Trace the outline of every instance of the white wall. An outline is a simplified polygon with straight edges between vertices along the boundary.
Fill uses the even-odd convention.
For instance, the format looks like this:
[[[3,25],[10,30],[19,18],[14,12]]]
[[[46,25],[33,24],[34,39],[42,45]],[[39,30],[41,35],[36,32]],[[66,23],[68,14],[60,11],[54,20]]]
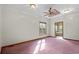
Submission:
[[[78,40],[79,40],[79,13],[72,13],[74,14],[70,14],[65,17],[64,24],[64,37],[67,38]]]
[[[0,53],[1,51],[1,41],[2,37],[1,39],[1,34],[2,30],[1,32],[2,26],[2,12],[1,14],[2,9],[2,5],[0,5]]]
[[[64,20],[64,16],[58,15],[60,16],[54,17],[56,18],[51,18],[51,30],[50,31],[52,32],[50,32],[52,36],[55,36],[55,27],[54,26],[55,22],[64,21],[63,18]]]
[[[51,35],[54,36],[55,36],[54,31],[54,23],[59,21],[63,21],[64,23],[64,38],[75,39],[75,40],[79,40],[79,13],[78,12],[74,12],[76,13],[73,13],[61,16],[54,18],[51,20]]]
[[[36,15],[36,18],[33,14],[33,12],[29,7],[28,9],[27,5],[4,5],[4,6],[3,10],[4,8],[3,13],[4,18],[2,19],[4,19],[3,23],[4,21],[3,26],[3,37],[2,46],[4,46],[17,43],[30,40],[40,37],[39,34],[39,22],[42,21],[47,22],[47,26],[48,24],[48,20],[47,20],[43,18],[37,17]],[[49,35],[47,34],[45,35],[43,36],[45,36]],[[47,30],[48,32],[48,27]]]

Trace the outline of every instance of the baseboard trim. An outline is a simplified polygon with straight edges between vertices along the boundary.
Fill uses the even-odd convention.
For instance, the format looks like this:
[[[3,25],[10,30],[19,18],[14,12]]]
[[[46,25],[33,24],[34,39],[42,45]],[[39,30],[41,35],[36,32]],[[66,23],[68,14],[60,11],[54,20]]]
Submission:
[[[77,41],[79,41],[79,40],[76,39],[76,40],[68,38],[63,38],[66,40]]]
[[[46,37],[42,37],[31,40],[22,42],[17,43],[9,45],[3,46],[1,49],[1,55],[2,53],[3,48],[9,47],[17,45],[28,42],[34,41],[42,39],[49,37],[53,37],[51,36],[44,36]]]
[[[53,37],[51,36],[47,36],[38,38],[32,40],[26,41],[21,42],[9,45],[3,46],[1,50],[6,47],[14,46],[17,45],[28,42],[34,41],[42,39],[49,37]]]
[[[3,48],[9,47],[17,45],[24,43],[25,43],[38,40],[50,37],[57,38],[54,36],[44,36],[46,37],[42,37],[31,40],[22,42],[17,43],[5,46],[1,47],[1,51],[0,54],[2,54]],[[67,38],[64,38],[62,39],[74,41],[79,41],[79,40],[75,40]]]

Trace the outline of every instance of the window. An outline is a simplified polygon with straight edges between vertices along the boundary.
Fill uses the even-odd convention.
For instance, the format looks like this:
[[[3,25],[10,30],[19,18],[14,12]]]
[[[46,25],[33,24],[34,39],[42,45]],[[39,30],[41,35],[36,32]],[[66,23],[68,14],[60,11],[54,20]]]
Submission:
[[[40,24],[39,29],[39,33],[40,35],[44,35],[47,34],[46,23],[47,22],[40,22],[39,26]]]

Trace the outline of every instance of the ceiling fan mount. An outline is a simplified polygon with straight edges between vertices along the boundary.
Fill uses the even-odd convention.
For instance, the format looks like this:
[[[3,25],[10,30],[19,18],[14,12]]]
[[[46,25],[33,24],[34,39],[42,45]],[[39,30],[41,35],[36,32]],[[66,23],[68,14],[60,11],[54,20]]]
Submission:
[[[49,17],[57,15],[60,13],[58,10],[54,9],[52,9],[51,6],[47,12],[43,12],[46,14],[43,16],[48,16]]]

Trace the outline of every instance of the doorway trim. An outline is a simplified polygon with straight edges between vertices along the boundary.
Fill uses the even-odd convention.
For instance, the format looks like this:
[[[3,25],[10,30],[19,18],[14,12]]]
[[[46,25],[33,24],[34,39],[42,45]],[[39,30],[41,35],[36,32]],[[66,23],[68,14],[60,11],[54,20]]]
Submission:
[[[56,38],[56,28],[55,27],[56,23],[62,23],[62,37],[64,37],[64,22],[62,21],[58,21],[54,23],[54,33]]]

